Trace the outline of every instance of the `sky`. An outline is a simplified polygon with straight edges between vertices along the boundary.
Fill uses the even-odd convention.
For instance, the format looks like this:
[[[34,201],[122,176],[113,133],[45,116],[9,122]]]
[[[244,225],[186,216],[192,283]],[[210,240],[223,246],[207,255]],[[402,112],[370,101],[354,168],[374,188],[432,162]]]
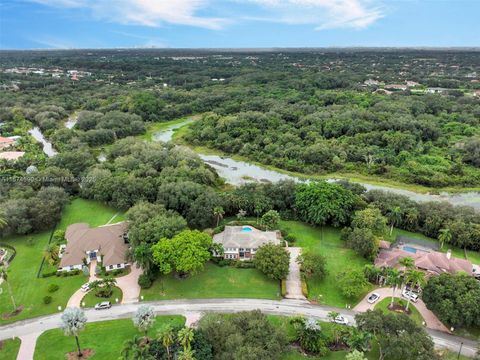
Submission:
[[[347,47],[351,46],[372,47],[390,46],[395,47],[457,47],[480,46],[480,0],[0,0],[0,49],[120,48],[145,47],[170,48],[247,48],[294,47]]]

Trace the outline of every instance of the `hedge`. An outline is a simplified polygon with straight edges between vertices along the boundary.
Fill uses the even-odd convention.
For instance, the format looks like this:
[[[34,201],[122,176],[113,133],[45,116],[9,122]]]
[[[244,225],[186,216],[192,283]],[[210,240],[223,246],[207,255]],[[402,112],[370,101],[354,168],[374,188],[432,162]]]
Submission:
[[[282,279],[281,282],[281,293],[282,297],[285,297],[287,294],[287,286],[286,279]]]
[[[307,299],[308,297],[308,287],[306,282],[303,278],[301,281],[301,285],[302,293]]]

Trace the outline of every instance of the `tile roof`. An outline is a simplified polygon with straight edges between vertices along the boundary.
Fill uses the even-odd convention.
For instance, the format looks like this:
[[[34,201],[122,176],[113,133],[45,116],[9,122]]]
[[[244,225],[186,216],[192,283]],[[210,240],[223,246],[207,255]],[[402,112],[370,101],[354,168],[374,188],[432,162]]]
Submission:
[[[3,152],[0,152],[0,159],[10,160],[14,161],[24,156],[25,152],[19,151],[7,151]]]
[[[280,244],[280,240],[277,231],[261,231],[252,227],[249,227],[253,230],[248,232],[242,231],[244,226],[225,226],[225,230],[218,234],[214,235],[213,240],[216,243],[221,243],[226,248],[257,248],[267,243]]]
[[[128,247],[124,240],[123,236],[126,230],[126,224],[122,223],[107,225],[95,228],[90,228],[88,224],[84,223],[78,223],[67,226],[65,237],[67,240],[67,245],[63,256],[60,263],[60,267],[72,266],[82,264],[87,251],[98,250],[100,255],[102,255],[102,264],[105,266],[121,264],[126,262],[125,258]]]

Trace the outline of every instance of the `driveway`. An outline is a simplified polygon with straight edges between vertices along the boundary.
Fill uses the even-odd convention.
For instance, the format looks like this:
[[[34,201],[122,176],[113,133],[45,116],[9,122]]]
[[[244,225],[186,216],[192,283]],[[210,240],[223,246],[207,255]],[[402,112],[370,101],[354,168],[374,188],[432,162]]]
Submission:
[[[364,312],[370,309],[373,310],[376,304],[385,298],[391,298],[393,289],[391,288],[379,288],[367,294],[367,295],[359,304],[355,306],[354,310],[360,312]],[[436,317],[434,313],[427,308],[424,302],[420,299],[415,303],[411,302],[411,305],[414,305],[421,315],[425,321],[426,325],[429,329],[445,332],[449,332],[448,328]],[[380,299],[376,303],[372,304],[368,303],[367,299],[374,292],[380,295]],[[395,293],[395,298],[401,298],[401,289],[397,289]]]
[[[290,254],[290,259],[289,272],[288,276],[286,280],[286,295],[285,297],[289,299],[306,300],[305,296],[303,295],[301,285],[301,281],[300,266],[296,260],[301,253],[301,248],[297,247],[289,247],[287,249]]]
[[[86,294],[86,292],[84,292],[80,289],[78,289],[70,298],[68,302],[67,303],[67,307],[80,307],[81,305],[81,301]],[[96,260],[92,260],[90,263],[89,267],[90,273],[88,282],[92,282],[98,279],[95,274],[95,273],[97,262]]]
[[[320,320],[328,321],[328,312],[337,311],[346,317],[351,324],[355,324],[354,316],[357,312],[332,307],[310,304],[304,301],[290,300],[232,299],[192,299],[190,300],[170,300],[151,302],[146,303],[153,306],[155,312],[159,315],[185,314],[195,312],[200,313],[207,312],[230,313],[242,311],[248,311],[257,309],[267,314],[276,315],[292,316],[299,315],[310,316]],[[0,340],[15,337],[26,336],[33,333],[40,333],[49,329],[58,328],[61,322],[61,312],[51,315],[20,321],[0,327]],[[458,353],[461,346],[461,353],[472,358],[476,351],[477,342],[428,329],[427,330],[437,347],[447,348]],[[98,311],[89,308],[85,313],[89,322],[131,318],[142,303],[133,304],[115,305],[110,310]]]

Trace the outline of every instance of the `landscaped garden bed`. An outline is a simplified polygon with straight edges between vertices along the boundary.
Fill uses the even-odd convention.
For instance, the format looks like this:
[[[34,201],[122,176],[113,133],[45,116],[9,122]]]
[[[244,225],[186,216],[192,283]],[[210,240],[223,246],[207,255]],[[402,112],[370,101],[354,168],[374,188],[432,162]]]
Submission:
[[[123,295],[121,289],[117,287],[113,287],[111,295],[107,297],[102,297],[96,296],[96,294],[95,290],[93,290],[87,293],[83,298],[81,303],[82,307],[91,308],[95,306],[95,304],[102,302],[107,301],[111,302],[112,306],[114,304],[121,303]]]

